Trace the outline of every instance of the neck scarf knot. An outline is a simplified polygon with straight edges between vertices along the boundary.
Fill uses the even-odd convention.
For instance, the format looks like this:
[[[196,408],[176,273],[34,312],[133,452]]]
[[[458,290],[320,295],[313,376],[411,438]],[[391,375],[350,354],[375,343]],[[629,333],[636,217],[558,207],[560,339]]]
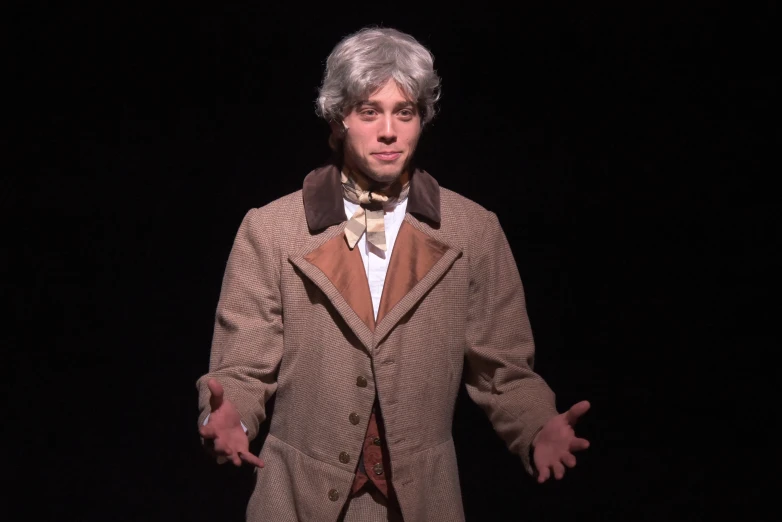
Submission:
[[[409,191],[409,181],[403,186],[399,184],[392,185],[388,190],[373,190],[369,180],[364,176],[356,172],[343,170],[341,176],[344,198],[359,206],[349,221],[345,229],[345,236],[351,251],[365,231],[368,242],[383,251],[387,251],[384,217],[384,206],[394,204],[407,198]]]

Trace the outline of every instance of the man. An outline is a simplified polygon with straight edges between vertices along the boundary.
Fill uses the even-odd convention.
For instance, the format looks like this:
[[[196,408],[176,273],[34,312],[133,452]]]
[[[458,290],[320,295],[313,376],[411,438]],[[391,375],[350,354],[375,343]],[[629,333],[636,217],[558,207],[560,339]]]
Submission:
[[[336,45],[328,59],[318,101],[318,113],[330,123],[335,162],[308,174],[301,190],[247,213],[240,227],[228,261],[217,311],[209,373],[199,379],[200,433],[220,459],[256,466],[256,484],[246,512],[248,521],[464,520],[460,487],[451,431],[454,407],[463,371],[469,396],[484,409],[497,432],[541,483],[575,465],[574,451],[587,448],[588,442],[575,436],[572,426],[590,405],[585,401],[558,415],[552,391],[532,369],[534,347],[517,266],[495,214],[443,187],[411,162],[423,127],[434,115],[440,84],[430,52],[410,36],[388,28],[365,28]],[[265,419],[265,402],[276,392],[275,414],[260,457],[249,453],[248,445]]]

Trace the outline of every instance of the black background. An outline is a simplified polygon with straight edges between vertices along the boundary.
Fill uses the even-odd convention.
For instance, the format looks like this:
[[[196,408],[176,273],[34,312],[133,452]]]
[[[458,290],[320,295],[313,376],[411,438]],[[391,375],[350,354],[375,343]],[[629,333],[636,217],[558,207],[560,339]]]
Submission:
[[[440,112],[421,138],[418,160],[439,182],[497,212],[516,256],[538,345],[537,369],[556,391],[560,411],[585,398],[594,405],[577,430],[593,444],[563,481],[537,486],[502,444],[481,412],[462,395],[454,425],[467,520],[774,520],[761,510],[776,475],[776,412],[762,403],[773,395],[765,356],[774,352],[771,272],[773,187],[776,165],[768,151],[779,148],[775,118],[778,61],[771,51],[776,1],[735,9],[705,5],[563,5],[496,10],[483,3],[422,13],[420,5],[342,5],[269,7],[258,3],[170,4],[108,3],[82,7],[31,5],[9,17],[8,126],[8,161],[0,189],[5,236],[3,294],[11,305],[10,327],[3,329],[6,434],[10,459],[11,520],[242,520],[253,477],[249,470],[217,466],[202,453],[196,432],[196,380],[207,368],[215,307],[232,239],[245,212],[300,188],[304,176],[328,157],[328,126],[313,113],[325,58],[340,38],[368,24],[384,24],[410,33],[431,49],[444,84]]]

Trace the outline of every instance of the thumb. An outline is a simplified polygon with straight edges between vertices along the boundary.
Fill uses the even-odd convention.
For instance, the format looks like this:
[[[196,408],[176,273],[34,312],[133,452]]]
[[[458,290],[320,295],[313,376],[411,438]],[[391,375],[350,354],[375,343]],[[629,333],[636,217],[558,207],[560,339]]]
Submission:
[[[566,419],[568,423],[572,426],[577,422],[579,418],[589,410],[591,405],[590,405],[589,401],[582,401],[572,406],[566,413]]]
[[[222,386],[216,379],[212,378],[207,383],[209,389],[211,393],[210,401],[210,405],[211,411],[215,411],[222,405],[223,401],[223,395],[224,391]]]

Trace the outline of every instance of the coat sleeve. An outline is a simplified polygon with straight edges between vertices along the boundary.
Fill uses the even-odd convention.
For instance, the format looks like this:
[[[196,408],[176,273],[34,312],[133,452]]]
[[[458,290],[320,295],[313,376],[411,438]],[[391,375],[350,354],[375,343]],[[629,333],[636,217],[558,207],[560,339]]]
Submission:
[[[535,473],[530,460],[532,440],[545,423],[557,413],[554,394],[544,380],[533,371],[534,357],[534,341],[526,310],[524,291],[517,267],[507,240],[494,213],[489,213],[483,232],[478,236],[470,257],[471,279],[470,298],[467,322],[467,344],[465,381],[469,396],[487,415],[495,430],[513,453],[519,455],[528,474]]]
[[[239,228],[227,263],[215,317],[214,331],[208,373],[199,378],[196,384],[199,394],[199,426],[210,412],[208,380],[214,378],[222,384],[226,398],[236,406],[251,440],[257,435],[260,423],[266,419],[265,404],[277,389],[277,374],[283,350],[283,322],[280,289],[280,264],[272,233],[260,210],[253,209],[246,214]]]

